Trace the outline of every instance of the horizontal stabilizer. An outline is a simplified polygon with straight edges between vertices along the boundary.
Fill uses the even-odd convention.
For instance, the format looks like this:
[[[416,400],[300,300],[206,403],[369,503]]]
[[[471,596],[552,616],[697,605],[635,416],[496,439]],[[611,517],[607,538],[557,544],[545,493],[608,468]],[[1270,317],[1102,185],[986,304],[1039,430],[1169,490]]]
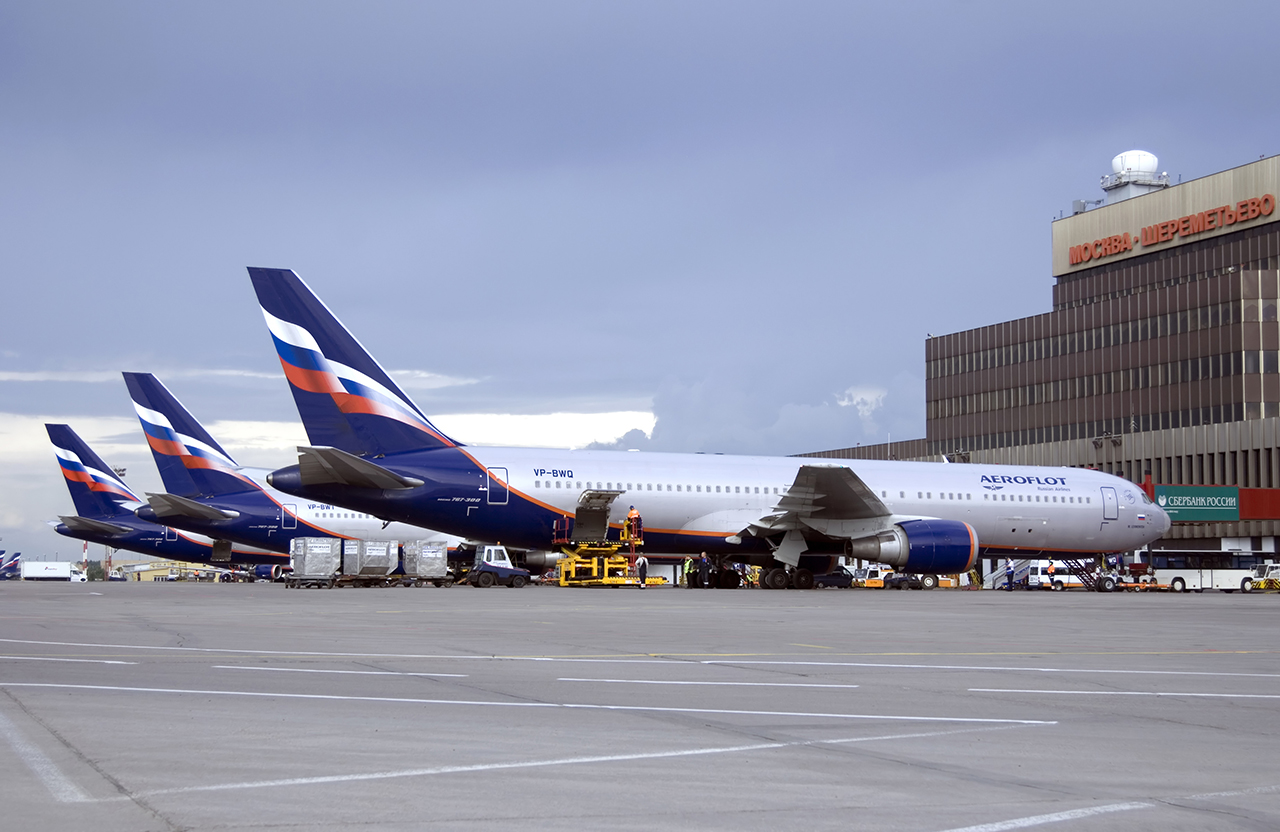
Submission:
[[[214,521],[232,519],[240,516],[239,512],[232,510],[223,510],[177,495],[164,493],[160,494],[147,493],[146,497],[151,508],[158,518],[173,517],[184,517]]]
[[[425,485],[423,480],[400,475],[360,457],[332,447],[305,447],[299,447],[299,475],[303,485],[339,484],[354,487],[387,490],[409,489]]]
[[[119,536],[127,534],[134,530],[129,527],[108,522],[79,516],[60,516],[59,520],[70,530],[106,536]]]

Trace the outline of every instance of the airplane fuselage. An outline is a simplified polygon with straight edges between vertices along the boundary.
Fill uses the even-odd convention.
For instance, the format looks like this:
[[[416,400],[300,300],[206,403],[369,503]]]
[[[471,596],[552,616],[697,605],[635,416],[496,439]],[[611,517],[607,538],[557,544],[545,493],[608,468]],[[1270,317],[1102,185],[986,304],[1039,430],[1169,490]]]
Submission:
[[[1135,550],[1167,531],[1169,518],[1132,482],[1088,469],[774,457],[512,448],[460,447],[388,455],[375,461],[388,470],[425,481],[419,488],[381,490],[334,485],[303,485],[297,466],[274,472],[270,482],[280,490],[476,539],[493,540],[531,548],[548,548],[556,519],[573,516],[580,495],[587,490],[623,491],[611,508],[610,523],[617,529],[633,504],[643,517],[647,550],[656,553],[768,554],[767,533],[743,534],[771,512],[795,481],[801,466],[848,466],[888,508],[888,515],[862,520],[827,520],[819,512],[798,527],[813,547],[831,544],[875,534],[903,520],[926,517],[962,521],[973,527],[984,554],[1044,552],[1090,553]]]

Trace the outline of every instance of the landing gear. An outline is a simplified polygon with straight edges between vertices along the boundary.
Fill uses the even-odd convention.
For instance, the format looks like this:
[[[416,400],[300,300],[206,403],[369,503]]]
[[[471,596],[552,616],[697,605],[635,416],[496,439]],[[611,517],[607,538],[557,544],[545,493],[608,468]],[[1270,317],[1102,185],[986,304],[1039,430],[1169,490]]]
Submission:
[[[785,569],[779,568],[772,568],[765,572],[762,579],[762,587],[769,589],[786,589],[789,583],[790,577]]]
[[[791,580],[792,585],[795,589],[802,590],[806,590],[814,588],[814,575],[809,569],[798,568],[792,573]]]
[[[730,589],[739,588],[741,581],[741,577],[737,571],[732,569],[723,569],[719,571],[716,581],[716,587],[723,589]]]
[[[937,575],[930,575],[926,574],[921,577],[921,583],[922,589],[929,590],[934,589],[939,585],[939,581]]]

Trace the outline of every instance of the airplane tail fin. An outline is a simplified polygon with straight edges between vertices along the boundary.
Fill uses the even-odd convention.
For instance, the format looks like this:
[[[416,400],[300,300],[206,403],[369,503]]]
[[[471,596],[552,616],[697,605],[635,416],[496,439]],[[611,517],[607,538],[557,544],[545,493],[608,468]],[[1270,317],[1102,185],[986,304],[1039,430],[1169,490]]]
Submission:
[[[125,372],[124,378],[167,492],[185,497],[206,496],[244,491],[256,488],[253,482],[236,471],[238,465],[181,403],[151,374]]]
[[[459,446],[437,429],[304,282],[290,269],[248,268],[261,307],[311,444],[332,447],[357,455],[380,455],[405,451]]]
[[[113,517],[133,513],[123,507],[123,503],[137,503],[141,501],[68,425],[46,424],[46,428],[78,514],[87,517]]]

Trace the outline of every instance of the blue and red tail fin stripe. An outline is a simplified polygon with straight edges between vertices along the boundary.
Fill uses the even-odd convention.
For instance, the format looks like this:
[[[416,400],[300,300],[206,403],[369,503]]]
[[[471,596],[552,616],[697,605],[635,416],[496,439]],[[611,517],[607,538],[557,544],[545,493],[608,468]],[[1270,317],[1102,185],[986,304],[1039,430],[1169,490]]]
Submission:
[[[258,487],[251,480],[238,472],[238,465],[181,403],[151,374],[123,373],[134,407],[168,492],[184,496],[210,495],[245,491]]]
[[[78,514],[89,517],[108,517],[131,512],[121,506],[125,503],[141,503],[139,499],[68,425],[47,424],[46,428]]]
[[[404,451],[454,447],[459,445],[434,427],[421,411],[296,274],[289,270],[252,268],[248,269],[275,346],[311,442],[362,455],[382,455]]]

